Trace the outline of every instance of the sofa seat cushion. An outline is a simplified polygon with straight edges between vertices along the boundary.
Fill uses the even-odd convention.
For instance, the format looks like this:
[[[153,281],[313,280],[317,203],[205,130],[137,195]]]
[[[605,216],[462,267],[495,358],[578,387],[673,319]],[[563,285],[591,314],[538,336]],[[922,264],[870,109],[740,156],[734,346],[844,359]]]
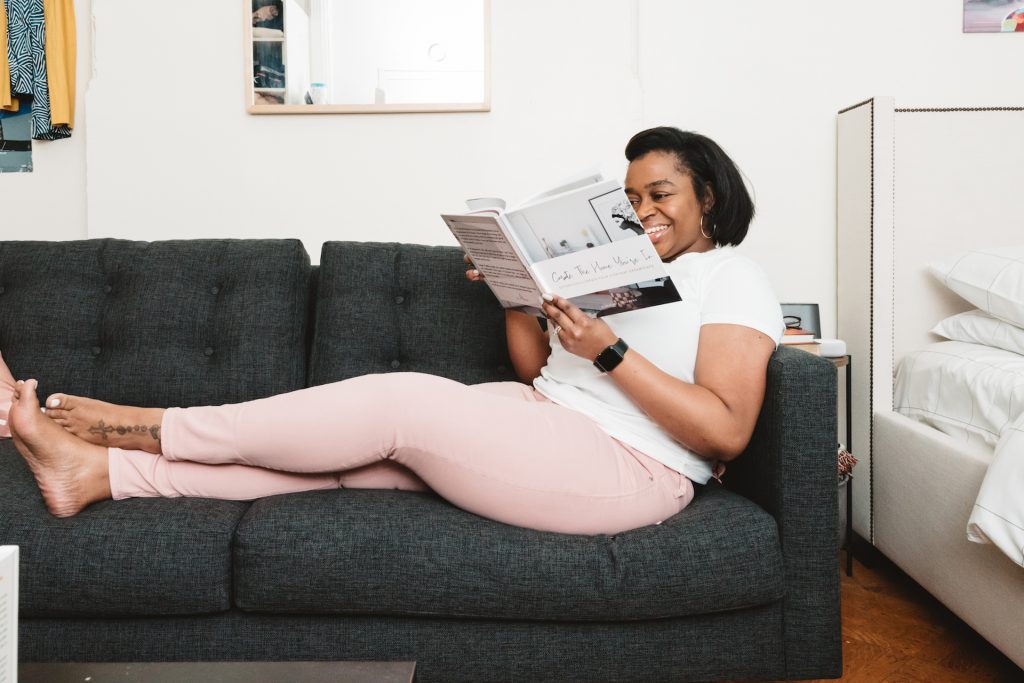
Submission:
[[[746,499],[717,486],[702,492],[687,509],[660,524],[612,536],[577,536],[534,531],[490,521],[461,510],[431,494],[376,490],[325,491],[260,499],[253,504],[239,526],[234,549],[235,605],[244,610],[279,613],[353,613],[548,620],[612,621],[682,616],[761,605],[779,599],[783,593],[783,570],[776,523],[766,512]]]
[[[10,441],[0,442],[0,481],[4,482],[0,502],[0,537],[4,544],[20,545],[20,604],[22,617],[86,616],[95,617],[195,615],[227,610],[231,603],[231,543],[235,528],[249,503],[195,499],[140,499],[104,502],[90,506],[74,518],[55,519],[46,510],[32,474]]]

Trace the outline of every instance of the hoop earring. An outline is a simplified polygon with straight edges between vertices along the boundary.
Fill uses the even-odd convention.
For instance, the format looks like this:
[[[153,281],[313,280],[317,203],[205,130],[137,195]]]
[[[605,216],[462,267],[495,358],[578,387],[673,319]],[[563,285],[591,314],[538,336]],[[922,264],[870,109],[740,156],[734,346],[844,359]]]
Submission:
[[[702,236],[707,239],[713,239],[714,231],[714,225],[712,228],[712,234],[705,234],[703,227],[703,220],[706,214],[702,214],[700,218],[700,223],[699,228]]]

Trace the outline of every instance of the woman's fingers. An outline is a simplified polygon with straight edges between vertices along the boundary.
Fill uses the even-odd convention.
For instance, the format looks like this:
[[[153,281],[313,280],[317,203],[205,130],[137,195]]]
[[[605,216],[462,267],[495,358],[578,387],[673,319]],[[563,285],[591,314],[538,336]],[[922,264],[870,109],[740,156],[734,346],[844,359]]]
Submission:
[[[563,344],[568,350],[572,351],[570,342],[579,338],[585,331],[587,323],[590,319],[576,306],[562,297],[547,295],[542,299],[542,309],[546,317],[553,323],[552,334],[558,335]],[[583,316],[583,320],[578,320],[572,316],[574,310],[578,312]]]
[[[542,300],[542,307],[547,317],[562,325],[563,328],[567,326],[585,326],[593,320],[578,307],[569,300],[557,295],[543,295]]]
[[[590,360],[618,338],[605,321],[591,317],[567,299],[557,296],[546,295],[542,300],[542,309],[553,325],[551,333],[557,335],[563,347],[569,352]]]
[[[463,259],[464,263],[470,267],[466,272],[466,277],[471,281],[479,281],[484,279],[484,277],[479,270],[475,268],[475,265],[468,254],[464,254]]]

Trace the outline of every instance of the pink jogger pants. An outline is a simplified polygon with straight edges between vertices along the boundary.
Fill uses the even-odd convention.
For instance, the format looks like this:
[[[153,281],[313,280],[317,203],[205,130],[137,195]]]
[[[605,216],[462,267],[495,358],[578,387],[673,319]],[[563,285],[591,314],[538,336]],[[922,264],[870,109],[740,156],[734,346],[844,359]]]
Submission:
[[[343,487],[432,490],[462,509],[505,523],[542,530],[581,534],[614,533],[659,522],[681,510],[693,498],[693,487],[688,478],[607,435],[587,416],[547,400],[528,386],[510,382],[466,386],[434,375],[394,373],[361,377],[240,404],[166,410],[161,426],[163,456],[109,448],[110,482],[114,499],[148,496],[189,496],[244,500],[282,493]]]

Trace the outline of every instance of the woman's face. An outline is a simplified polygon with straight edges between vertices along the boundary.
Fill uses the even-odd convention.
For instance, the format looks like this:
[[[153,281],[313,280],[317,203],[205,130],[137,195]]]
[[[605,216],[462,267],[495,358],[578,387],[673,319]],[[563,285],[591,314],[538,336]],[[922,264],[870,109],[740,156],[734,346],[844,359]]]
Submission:
[[[636,159],[629,165],[625,181],[626,193],[662,261],[669,261],[684,253],[708,251],[714,247],[714,241],[701,235],[701,215],[711,208],[710,204],[713,200],[709,195],[706,206],[702,207],[696,196],[690,175],[679,171],[677,157],[671,153],[652,151]],[[703,230],[710,235],[712,229],[709,224]]]

